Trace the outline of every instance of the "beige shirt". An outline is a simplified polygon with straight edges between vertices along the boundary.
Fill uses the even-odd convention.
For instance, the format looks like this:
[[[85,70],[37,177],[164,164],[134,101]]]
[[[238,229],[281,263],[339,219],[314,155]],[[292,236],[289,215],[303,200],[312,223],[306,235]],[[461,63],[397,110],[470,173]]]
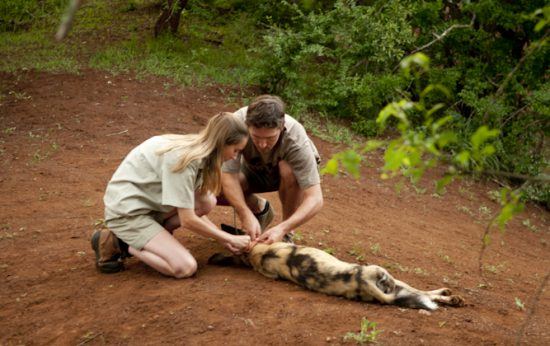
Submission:
[[[194,209],[194,192],[202,185],[201,170],[204,166],[203,160],[192,161],[183,171],[173,172],[172,168],[179,160],[181,153],[185,148],[175,149],[161,155],[157,155],[157,151],[164,148],[170,143],[170,139],[160,136],[156,136],[147,140],[132,150],[122,162],[108,183],[104,197],[105,209],[105,219],[109,220],[123,216],[129,216],[146,214],[152,211],[168,212],[175,207]]]
[[[320,157],[318,151],[301,124],[289,115],[285,113],[284,129],[277,143],[268,155],[262,155],[256,148],[250,138],[245,148],[238,158],[234,160],[226,161],[222,167],[222,171],[229,173],[238,173],[242,164],[246,165],[249,169],[254,170],[254,167],[263,166],[277,167],[279,161],[284,160],[290,165],[301,189],[305,189],[309,187],[320,183],[320,178],[318,168],[320,161]],[[234,113],[242,120],[245,121],[248,107],[244,107]]]

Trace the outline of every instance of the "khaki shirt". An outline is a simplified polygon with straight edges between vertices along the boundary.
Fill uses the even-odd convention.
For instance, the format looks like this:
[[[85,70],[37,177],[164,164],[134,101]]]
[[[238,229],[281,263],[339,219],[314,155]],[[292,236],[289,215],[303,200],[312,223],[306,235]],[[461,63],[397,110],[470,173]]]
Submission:
[[[238,173],[242,164],[246,165],[249,169],[254,170],[254,167],[262,166],[277,167],[280,160],[284,160],[290,165],[301,189],[305,189],[309,187],[320,183],[320,178],[318,168],[320,161],[320,156],[314,144],[307,135],[303,126],[297,121],[289,115],[285,113],[284,128],[278,141],[270,153],[266,156],[262,155],[256,148],[250,138],[242,153],[234,160],[224,162],[222,169],[223,172],[232,173]],[[248,107],[244,107],[234,113],[242,120],[245,121]]]
[[[168,212],[175,207],[179,208],[194,209],[194,192],[202,185],[201,170],[204,166],[203,160],[192,161],[184,170],[177,172],[172,172],[172,168],[179,160],[181,153],[186,148],[174,149],[161,155],[157,155],[157,151],[164,148],[170,143],[170,139],[160,136],[156,136],[147,140],[132,150],[122,162],[108,183],[104,197],[105,209],[105,219],[109,220],[124,216],[129,216],[147,214],[152,211],[156,211],[164,213]]]

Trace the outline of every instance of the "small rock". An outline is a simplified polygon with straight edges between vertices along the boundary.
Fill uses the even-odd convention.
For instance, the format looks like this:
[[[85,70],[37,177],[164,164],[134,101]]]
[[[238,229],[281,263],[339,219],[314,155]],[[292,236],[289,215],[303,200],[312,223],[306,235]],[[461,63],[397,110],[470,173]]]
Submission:
[[[420,311],[419,309],[419,314],[425,315],[427,316],[431,316],[432,313],[431,312],[427,310],[421,309]]]

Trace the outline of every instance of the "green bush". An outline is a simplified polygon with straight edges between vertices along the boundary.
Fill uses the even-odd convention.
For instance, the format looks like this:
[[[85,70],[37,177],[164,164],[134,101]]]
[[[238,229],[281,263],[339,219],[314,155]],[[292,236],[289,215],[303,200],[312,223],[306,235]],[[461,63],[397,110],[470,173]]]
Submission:
[[[7,0],[5,1],[0,1],[0,32],[10,31],[13,32],[30,28],[32,26],[37,26],[52,23],[52,20],[59,20],[60,16],[68,2],[67,0],[44,0],[40,1],[32,0]]]
[[[286,6],[294,11],[294,15],[285,15],[283,24],[273,25],[265,36],[263,46],[257,48],[263,62],[258,73],[259,84],[267,91],[281,95],[290,103],[302,109],[350,119],[354,130],[365,135],[372,136],[379,134],[373,120],[384,105],[403,97],[418,100],[419,90],[415,82],[397,73],[397,63],[406,55],[420,47],[432,57],[432,69],[420,78],[422,83],[443,86],[451,93],[445,103],[450,104],[449,112],[455,119],[453,127],[460,138],[449,150],[460,151],[467,147],[470,137],[482,124],[501,131],[494,145],[495,154],[486,165],[490,169],[535,176],[541,173],[548,164],[544,149],[550,129],[548,119],[550,100],[547,78],[550,56],[548,41],[549,6],[536,12],[547,4],[542,0],[522,0],[510,2],[491,0],[449,2],[445,1],[388,1],[376,0],[365,2],[337,0],[331,8],[319,8],[306,12],[298,6]],[[537,187],[536,196],[548,196],[550,187]],[[418,126],[423,124],[412,116],[410,120]],[[430,96],[436,103],[438,96]]]
[[[412,30],[406,18],[411,12],[412,6],[400,1],[388,1],[382,6],[357,6],[354,1],[336,1],[333,8],[325,12],[310,12],[306,14],[296,9],[296,15],[301,21],[293,27],[273,27],[269,34],[265,36],[265,44],[260,50],[263,63],[259,76],[260,84],[270,92],[279,94],[294,104],[301,104],[305,108],[355,120],[374,119],[376,113],[395,93],[397,88],[403,85],[403,80],[391,74],[391,69],[405,54],[405,46],[413,40]]]

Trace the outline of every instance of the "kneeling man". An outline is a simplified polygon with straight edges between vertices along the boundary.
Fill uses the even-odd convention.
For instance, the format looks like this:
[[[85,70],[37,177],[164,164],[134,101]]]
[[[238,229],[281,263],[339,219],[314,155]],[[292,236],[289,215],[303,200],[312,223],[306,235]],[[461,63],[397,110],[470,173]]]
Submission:
[[[285,112],[285,105],[278,96],[264,95],[255,99],[249,106],[239,109],[235,114],[246,122],[250,136],[247,145],[236,160],[226,161],[222,167],[222,183],[223,195],[229,204],[234,207],[242,223],[243,231],[254,240],[270,244],[274,242],[291,239],[291,232],[297,227],[304,224],[322,209],[323,199],[318,168],[320,161],[318,152],[301,124]],[[277,191],[283,207],[282,223],[266,229],[274,217],[273,210],[268,201],[257,196],[256,193],[270,192]]]

